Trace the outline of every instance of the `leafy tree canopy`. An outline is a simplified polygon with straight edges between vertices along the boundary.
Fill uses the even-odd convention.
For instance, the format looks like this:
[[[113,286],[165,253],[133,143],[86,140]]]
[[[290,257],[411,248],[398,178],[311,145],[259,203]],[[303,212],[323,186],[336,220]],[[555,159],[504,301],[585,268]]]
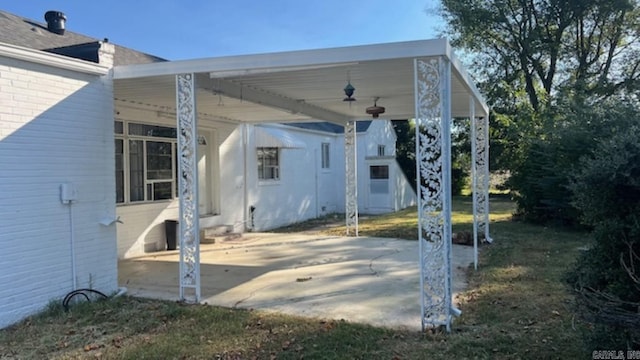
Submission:
[[[535,112],[558,96],[580,99],[604,98],[637,90],[640,77],[640,20],[637,0],[441,0],[441,14],[446,23],[453,44],[474,54],[475,68],[491,105],[500,113],[513,113],[524,107],[529,107]]]

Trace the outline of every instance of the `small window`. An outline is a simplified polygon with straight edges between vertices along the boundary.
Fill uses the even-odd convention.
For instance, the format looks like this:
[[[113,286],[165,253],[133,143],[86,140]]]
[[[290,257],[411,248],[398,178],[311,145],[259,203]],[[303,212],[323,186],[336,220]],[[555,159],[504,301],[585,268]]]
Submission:
[[[135,123],[129,123],[129,127],[128,130],[130,135],[142,136],[155,137],[170,138],[175,139],[177,138],[177,132],[176,128],[160,126]]]
[[[328,143],[322,143],[322,159],[321,161],[323,170],[324,169],[329,169],[330,167],[330,144]]]
[[[117,134],[122,135],[124,132],[124,126],[122,121],[115,121],[114,124],[114,133]]]
[[[370,166],[370,179],[388,179],[389,177],[389,167],[386,165],[379,165],[377,166]]]
[[[116,191],[116,203],[124,203],[124,170],[124,139],[115,139],[115,169]]]
[[[279,149],[275,147],[261,147],[257,149],[258,176],[260,180],[279,180]]]
[[[389,167],[386,165],[375,165],[370,167],[370,194],[389,194]]]
[[[385,145],[378,145],[378,156],[382,157],[385,156]]]

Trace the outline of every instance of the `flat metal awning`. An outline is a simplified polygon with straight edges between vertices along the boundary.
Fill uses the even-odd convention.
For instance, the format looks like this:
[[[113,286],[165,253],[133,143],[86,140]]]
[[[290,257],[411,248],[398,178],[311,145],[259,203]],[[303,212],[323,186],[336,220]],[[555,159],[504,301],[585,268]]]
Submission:
[[[378,98],[377,104],[386,108],[384,119],[409,119],[415,116],[415,96],[414,59],[445,57],[450,59],[452,67],[450,101],[452,117],[469,117],[471,97],[477,116],[488,116],[488,107],[471,79],[453,53],[446,39],[429,40],[264,54],[234,56],[118,66],[113,69],[115,104],[133,104],[157,110],[175,111],[175,74],[192,73],[196,79],[196,95],[198,99],[198,113],[220,121],[232,123],[277,123],[315,121],[326,121],[344,126],[347,121],[372,119],[365,111]],[[346,102],[343,89],[349,81],[355,88],[354,98],[358,101]]]
[[[302,141],[298,139],[293,135],[281,129],[260,126],[256,126],[254,131],[255,135],[255,142],[257,147],[293,148],[306,148],[306,144]]]

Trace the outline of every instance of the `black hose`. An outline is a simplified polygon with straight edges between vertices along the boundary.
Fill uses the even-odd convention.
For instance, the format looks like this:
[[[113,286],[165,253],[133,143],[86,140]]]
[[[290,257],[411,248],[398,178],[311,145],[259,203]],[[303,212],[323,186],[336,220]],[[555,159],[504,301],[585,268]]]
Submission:
[[[86,288],[82,289],[79,289],[72,291],[66,295],[64,299],[63,300],[62,304],[66,312],[67,311],[69,310],[69,303],[74,296],[80,295],[84,296],[87,302],[90,302],[91,300],[88,294],[89,293],[93,293],[98,295],[106,299],[107,295],[97,290]]]

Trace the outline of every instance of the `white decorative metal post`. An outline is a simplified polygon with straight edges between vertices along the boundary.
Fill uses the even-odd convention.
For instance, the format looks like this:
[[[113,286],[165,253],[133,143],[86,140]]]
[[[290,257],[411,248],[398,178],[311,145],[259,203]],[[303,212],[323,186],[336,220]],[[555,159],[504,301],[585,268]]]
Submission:
[[[415,59],[416,129],[416,154],[418,201],[419,245],[421,276],[421,317],[423,330],[443,326],[450,332],[451,316],[453,311],[451,288],[451,186],[450,91],[451,71],[449,59],[443,57],[435,58]]]
[[[469,115],[471,132],[470,136],[472,145],[471,150],[471,176],[472,184],[471,184],[473,204],[473,231],[474,269],[477,270],[478,266],[478,208],[477,204],[478,196],[477,191],[478,187],[477,174],[477,138],[476,131],[477,133],[476,122],[477,120],[475,116],[475,99],[470,95],[469,110]]]
[[[345,127],[345,183],[346,187],[345,191],[346,197],[346,232],[348,236],[351,235],[358,236],[358,212],[357,189],[357,174],[356,141],[356,121],[348,121]]]
[[[191,302],[200,302],[200,269],[199,246],[199,222],[197,160],[197,121],[195,83],[194,73],[176,75],[176,89],[179,172],[178,170],[180,217],[179,223],[180,233],[180,300]],[[192,289],[187,295],[187,289]]]
[[[490,183],[489,170],[489,132],[488,116],[481,118],[476,118],[474,112],[471,118],[472,140],[472,183],[474,214],[474,239],[475,263],[477,269],[477,243],[481,234],[488,243],[493,242],[489,235],[489,187]]]

